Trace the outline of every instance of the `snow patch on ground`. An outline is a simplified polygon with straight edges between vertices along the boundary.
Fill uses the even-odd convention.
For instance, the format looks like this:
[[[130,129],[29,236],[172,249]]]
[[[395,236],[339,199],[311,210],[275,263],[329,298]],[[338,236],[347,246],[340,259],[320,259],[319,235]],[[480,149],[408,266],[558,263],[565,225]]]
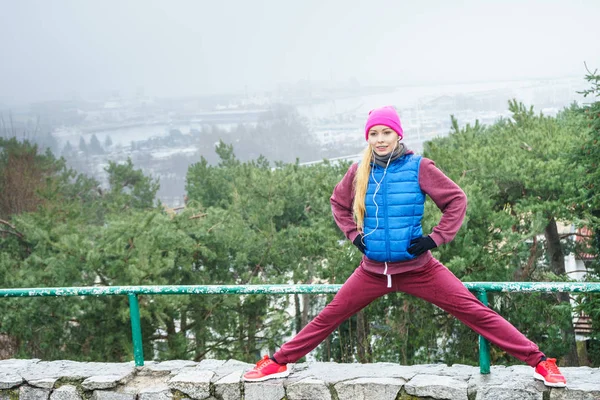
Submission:
[[[197,152],[197,148],[165,148],[150,152],[153,159],[167,159],[175,155],[180,154],[193,154]]]

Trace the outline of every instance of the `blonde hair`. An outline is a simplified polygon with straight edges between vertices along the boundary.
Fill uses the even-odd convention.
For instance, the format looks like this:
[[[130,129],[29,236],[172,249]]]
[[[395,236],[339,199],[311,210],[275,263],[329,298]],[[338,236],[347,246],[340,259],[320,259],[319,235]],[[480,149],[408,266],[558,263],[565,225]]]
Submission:
[[[373,150],[370,144],[364,151],[362,159],[358,166],[354,180],[354,185],[355,193],[353,201],[353,212],[357,227],[359,232],[363,232],[365,212],[366,212],[365,201],[370,172],[371,172],[371,164],[373,160]]]

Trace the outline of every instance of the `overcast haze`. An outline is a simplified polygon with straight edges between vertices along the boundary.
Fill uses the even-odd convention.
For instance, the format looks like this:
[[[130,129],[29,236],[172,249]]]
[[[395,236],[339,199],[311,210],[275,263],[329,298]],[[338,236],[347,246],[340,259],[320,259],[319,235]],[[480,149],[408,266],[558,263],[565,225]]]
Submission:
[[[118,92],[127,96],[141,89],[150,96],[192,96],[222,93],[258,92],[273,89],[279,83],[292,83],[302,79],[314,81],[345,81],[354,77],[363,85],[399,85],[575,76],[585,76],[584,61],[591,68],[600,68],[600,1],[474,1],[456,2],[434,1],[329,1],[323,0],[283,1],[56,1],[4,0],[0,17],[0,102],[6,105],[77,97],[92,98]]]

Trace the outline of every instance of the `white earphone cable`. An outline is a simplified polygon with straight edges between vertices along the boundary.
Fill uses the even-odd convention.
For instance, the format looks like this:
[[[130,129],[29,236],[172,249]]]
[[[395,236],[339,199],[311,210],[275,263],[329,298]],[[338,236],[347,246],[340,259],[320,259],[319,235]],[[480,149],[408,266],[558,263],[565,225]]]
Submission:
[[[375,228],[369,232],[364,234],[361,240],[364,246],[364,238],[374,232],[378,229],[378,211],[379,207],[376,201],[376,196],[385,177],[393,154],[399,141],[396,141],[386,165],[382,177],[379,182],[375,178],[373,170],[373,167],[371,167],[371,176],[373,180],[376,184],[376,187],[372,198],[376,208],[375,212],[376,224]],[[375,150],[372,149],[373,155]]]

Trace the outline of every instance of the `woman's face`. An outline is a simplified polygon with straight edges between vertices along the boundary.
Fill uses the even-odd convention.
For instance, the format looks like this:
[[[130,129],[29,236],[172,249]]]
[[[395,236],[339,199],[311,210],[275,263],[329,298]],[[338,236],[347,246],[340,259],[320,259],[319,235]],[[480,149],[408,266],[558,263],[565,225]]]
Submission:
[[[384,125],[377,125],[372,127],[371,127],[368,133],[368,142],[373,148],[377,155],[384,156],[392,152],[398,144],[399,137],[396,132],[392,129]]]

